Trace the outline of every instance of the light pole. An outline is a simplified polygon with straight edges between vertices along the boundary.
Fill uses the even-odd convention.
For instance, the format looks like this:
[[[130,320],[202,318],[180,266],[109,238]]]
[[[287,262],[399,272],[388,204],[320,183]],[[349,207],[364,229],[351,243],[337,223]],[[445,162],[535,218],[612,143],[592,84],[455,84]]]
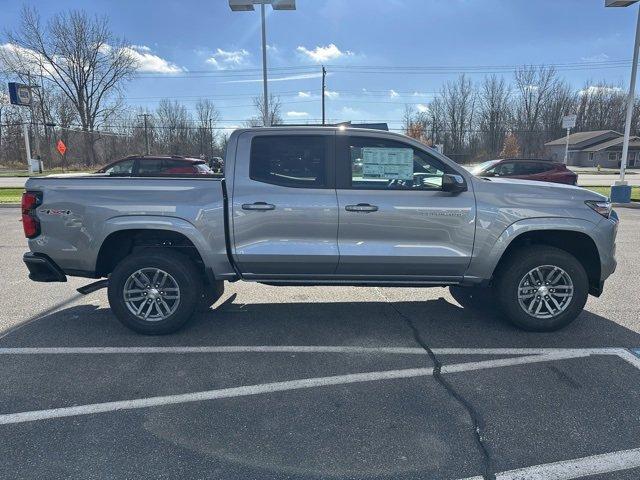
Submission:
[[[611,199],[613,202],[626,203],[630,203],[631,193],[631,188],[625,180],[625,173],[627,162],[628,150],[632,118],[635,100],[635,91],[639,48],[640,46],[640,11],[639,9],[636,27],[633,55],[631,76],[627,101],[627,105],[623,143],[622,155],[620,169],[620,178],[611,188]],[[638,0],[605,0],[605,7],[625,7],[630,6],[638,2]]]
[[[256,4],[260,4],[261,14],[262,40],[263,85],[263,125],[267,127],[271,126],[270,121],[269,109],[268,90],[267,65],[266,30],[265,5],[270,4],[274,10],[296,10],[295,0],[229,0],[229,5],[232,11],[253,11]]]

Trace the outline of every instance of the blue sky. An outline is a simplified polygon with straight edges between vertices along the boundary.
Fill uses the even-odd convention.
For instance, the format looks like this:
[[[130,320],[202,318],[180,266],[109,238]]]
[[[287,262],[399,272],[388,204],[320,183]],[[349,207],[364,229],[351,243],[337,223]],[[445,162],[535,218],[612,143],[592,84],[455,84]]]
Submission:
[[[559,64],[630,59],[637,8],[605,9],[603,0],[297,0],[297,11],[273,11],[268,7],[267,28],[271,91],[281,98],[283,118],[290,122],[305,122],[320,119],[320,64],[329,65],[327,114],[330,120],[385,120],[397,126],[405,104],[426,105],[441,85],[469,67],[485,65]],[[128,103],[153,109],[161,97],[176,98],[192,109],[198,95],[214,99],[225,125],[237,125],[254,113],[250,97],[261,93],[260,66],[260,12],[231,13],[227,0],[70,0],[42,1],[23,2],[37,7],[45,19],[59,11],[78,8],[109,17],[113,32],[135,45],[144,69],[125,89]],[[577,89],[590,80],[604,80],[624,86],[630,68],[582,68],[559,71]],[[16,28],[22,2],[0,0],[0,30]],[[407,74],[395,69],[405,66],[452,66],[446,73]],[[359,73],[346,67],[381,66],[373,73]],[[472,81],[480,81],[483,74],[471,74]]]

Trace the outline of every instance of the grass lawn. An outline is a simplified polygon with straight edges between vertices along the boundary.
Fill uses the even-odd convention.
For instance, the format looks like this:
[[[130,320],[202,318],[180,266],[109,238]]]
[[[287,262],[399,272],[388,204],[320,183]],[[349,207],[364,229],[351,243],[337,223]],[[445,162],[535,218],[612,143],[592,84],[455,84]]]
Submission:
[[[2,187],[4,188],[0,188],[0,203],[20,203],[21,201],[22,192],[24,191],[24,188],[19,187],[17,188],[6,188]]]
[[[604,195],[608,197],[610,196],[610,187],[606,186],[586,186],[582,188],[588,189],[600,194]],[[636,186],[633,186],[631,196],[632,201],[640,201],[640,187]]]
[[[21,177],[40,176],[44,176],[53,174],[70,173],[80,173],[89,172],[86,170],[80,170],[68,169],[63,172],[61,168],[57,168],[52,170],[45,170],[42,174],[38,173],[30,174],[25,170],[0,170],[0,177]]]

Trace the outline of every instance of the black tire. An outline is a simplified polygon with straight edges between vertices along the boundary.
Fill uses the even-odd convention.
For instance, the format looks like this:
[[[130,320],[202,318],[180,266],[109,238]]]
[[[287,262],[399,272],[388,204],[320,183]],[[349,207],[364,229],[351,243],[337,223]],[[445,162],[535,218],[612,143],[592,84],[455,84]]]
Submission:
[[[511,322],[522,329],[530,331],[545,332],[557,330],[571,323],[582,312],[588,296],[589,285],[587,273],[581,263],[572,255],[564,250],[553,247],[540,245],[523,248],[513,252],[499,270],[495,283],[495,296],[502,311]],[[573,296],[563,311],[550,318],[543,319],[535,317],[526,311],[520,304],[518,297],[518,286],[525,275],[535,268],[548,265],[558,267],[565,271],[573,285]]]
[[[129,328],[139,333],[149,335],[159,335],[171,333],[182,327],[192,316],[200,298],[202,286],[201,276],[193,261],[186,256],[166,248],[158,248],[145,250],[129,255],[118,264],[109,277],[108,296],[110,306],[119,321]],[[175,281],[179,289],[179,301],[175,311],[163,319],[152,321],[140,319],[128,308],[124,298],[124,288],[128,278],[135,272],[145,268],[157,268],[169,274]]]
[[[449,291],[452,297],[464,308],[483,310],[490,308],[494,305],[493,291],[490,287],[470,286],[463,287],[461,286],[450,286]]]
[[[200,313],[209,311],[211,307],[224,293],[224,281],[215,281],[213,285],[209,284],[204,284],[197,309]]]

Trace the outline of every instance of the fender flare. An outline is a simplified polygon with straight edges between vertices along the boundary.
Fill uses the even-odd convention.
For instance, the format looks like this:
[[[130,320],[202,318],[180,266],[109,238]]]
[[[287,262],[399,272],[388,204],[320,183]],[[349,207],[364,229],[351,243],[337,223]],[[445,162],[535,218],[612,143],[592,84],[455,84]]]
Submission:
[[[487,279],[491,278],[494,272],[505,252],[515,239],[526,233],[536,231],[560,230],[574,232],[583,234],[590,238],[597,247],[597,243],[591,233],[597,225],[585,219],[563,217],[538,217],[519,220],[509,225],[496,240],[485,262],[480,259],[473,259],[478,262],[473,270],[475,273],[470,276]]]
[[[208,245],[204,238],[195,226],[182,218],[167,216],[133,215],[124,215],[110,218],[104,223],[101,238],[96,240],[100,247],[94,261],[94,271],[97,266],[97,261],[105,241],[111,234],[128,230],[161,230],[174,232],[184,235],[195,247],[206,266],[212,265],[211,260],[206,253],[209,252]]]

